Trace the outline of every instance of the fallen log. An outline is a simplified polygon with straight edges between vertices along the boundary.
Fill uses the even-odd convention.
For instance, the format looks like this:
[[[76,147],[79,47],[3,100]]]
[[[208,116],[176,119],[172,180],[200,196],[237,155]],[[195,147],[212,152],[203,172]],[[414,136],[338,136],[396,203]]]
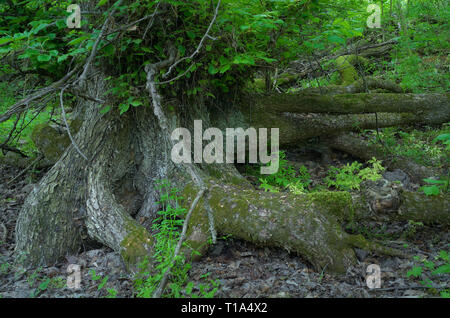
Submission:
[[[392,93],[346,94],[323,95],[306,93],[298,93],[294,94],[277,94],[263,95],[251,94],[244,97],[237,107],[243,117],[236,116],[236,110],[232,110],[229,116],[230,120],[227,124],[231,127],[280,128],[280,145],[291,145],[318,136],[329,136],[338,134],[345,131],[350,131],[416,124],[441,124],[450,120],[450,100],[448,94],[396,94]],[[217,114],[217,118],[223,118],[223,114]]]

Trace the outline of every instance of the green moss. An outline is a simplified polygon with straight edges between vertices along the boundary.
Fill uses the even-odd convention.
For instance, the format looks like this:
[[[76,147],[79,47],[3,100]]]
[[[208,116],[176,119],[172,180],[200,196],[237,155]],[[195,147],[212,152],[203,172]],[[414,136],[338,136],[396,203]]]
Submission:
[[[46,123],[42,123],[35,126],[31,134],[31,138],[33,142],[36,147],[44,156],[49,162],[54,163],[57,161],[65,150],[70,144],[70,140],[68,135],[59,133],[58,131],[50,126]]]
[[[149,256],[153,244],[153,240],[150,234],[145,228],[141,226],[131,219],[128,223],[127,226],[129,233],[121,242],[121,255],[124,261],[127,266],[132,266],[136,265],[142,261],[145,257]]]
[[[190,219],[185,243],[188,248],[183,251],[183,252],[187,259],[191,258],[195,260],[205,252],[209,246],[208,241],[209,237],[208,224],[208,220],[204,206],[204,199],[202,198],[198,203],[196,208],[193,212]],[[183,204],[187,211],[189,209],[191,204],[199,191],[197,187],[191,183],[189,183],[184,188],[182,197],[185,199]]]
[[[368,65],[368,60],[362,57],[355,55],[344,55],[337,58],[335,62],[336,66],[338,69],[340,76],[340,85],[348,86],[359,79],[357,70],[353,65],[359,64]]]
[[[370,252],[377,253],[385,255],[401,257],[405,257],[406,254],[396,249],[380,245],[380,244],[366,240],[363,235],[359,234],[357,235],[348,235],[346,238],[346,243],[351,246],[359,248]]]
[[[322,192],[314,192],[307,195],[311,203],[312,203],[320,210],[333,215],[338,219],[341,223],[345,221],[350,222],[354,221],[355,214],[352,197],[351,197],[350,193],[346,192],[320,191]]]

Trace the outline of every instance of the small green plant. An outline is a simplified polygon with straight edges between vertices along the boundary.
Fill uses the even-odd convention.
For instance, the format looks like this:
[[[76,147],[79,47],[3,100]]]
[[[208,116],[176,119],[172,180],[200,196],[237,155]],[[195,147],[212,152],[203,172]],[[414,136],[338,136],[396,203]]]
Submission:
[[[6,262],[2,263],[1,262],[0,269],[0,275],[6,275],[8,273],[11,266],[11,264]]]
[[[27,281],[30,287],[32,287],[35,283],[38,277],[38,272],[42,270],[42,267],[38,267],[40,268],[35,269],[31,275],[27,278]]]
[[[413,257],[417,264],[408,271],[406,275],[408,278],[415,279],[419,279],[419,283],[429,288],[429,291],[434,294],[439,293],[435,286],[436,285],[431,278],[435,279],[435,280],[446,275],[450,274],[450,257],[448,252],[442,249],[439,254],[440,255],[435,256],[433,260],[428,260],[425,258]],[[440,291],[440,296],[444,298],[449,298],[450,294],[450,289],[447,288]]]
[[[209,279],[210,273],[208,273],[201,276],[202,279],[206,280],[206,283],[199,284],[196,288],[194,282],[190,282],[186,285],[185,292],[186,297],[193,298],[212,298],[217,292],[220,285],[220,281],[219,280],[215,280]],[[194,293],[194,289],[198,289],[198,293]]]
[[[152,263],[154,269],[153,273],[148,271],[149,259],[144,259],[138,266],[139,270],[134,279],[134,286],[137,297],[147,298],[152,297],[166,271],[171,270],[171,279],[162,297],[174,297],[178,298],[188,294],[193,296],[187,292],[192,292],[193,282],[188,283],[188,273],[191,267],[190,263],[186,261],[183,254],[178,255],[174,260],[174,254],[184,220],[185,209],[181,207],[180,200],[182,199],[178,194],[179,190],[171,185],[168,180],[162,180],[157,183],[160,193],[160,199],[159,203],[163,209],[158,212],[159,217],[154,222],[152,228],[155,233],[155,252],[153,256]],[[212,288],[207,287],[213,282],[208,282],[207,284],[198,289],[201,297],[212,297],[217,291],[214,284]]]
[[[450,133],[446,133],[438,136],[434,139],[434,143],[435,142],[441,141],[445,146],[446,144],[446,150],[450,150]]]
[[[258,179],[260,183],[259,187],[267,192],[279,192],[282,190],[287,190],[295,194],[299,194],[309,192],[308,187],[311,182],[311,177],[306,166],[301,166],[297,171],[293,166],[288,163],[285,152],[280,151],[279,156],[279,168],[277,173],[270,175],[266,175]],[[258,173],[255,169],[252,173],[256,174]]]
[[[407,229],[404,233],[405,237],[408,238],[413,238],[416,234],[419,228],[421,228],[425,225],[421,222],[416,222],[412,220],[409,220]]]
[[[42,293],[46,291],[51,281],[51,279],[47,277],[47,278],[42,281],[38,286],[31,294],[30,296],[33,298],[38,296]]]
[[[448,156],[448,152],[450,149],[448,139],[448,129],[445,124],[442,129],[437,131],[435,129],[428,127],[423,131],[417,130],[405,131],[392,127],[381,129],[378,133],[375,131],[370,131],[370,144],[377,144],[381,138],[384,146],[383,148],[386,154],[405,157],[410,159],[419,164],[427,166],[435,166],[443,164]],[[443,149],[442,144],[447,145],[447,149]]]
[[[37,271],[39,270],[36,270],[30,277],[28,281],[30,285],[30,287],[37,285],[35,289],[31,292],[30,297],[33,298],[37,297],[46,291],[50,289],[60,289],[65,287],[66,285],[66,281],[63,277],[59,276],[60,277],[54,277],[50,278],[45,276],[41,278],[37,276]]]
[[[106,298],[116,298],[118,293],[118,291],[112,288],[108,288],[110,289],[107,289],[108,295],[107,294]]]
[[[350,190],[359,189],[360,183],[366,180],[370,180],[375,181],[381,178],[381,173],[384,169],[381,164],[382,163],[375,158],[372,158],[368,163],[373,166],[361,169],[363,165],[356,161],[351,164],[347,164],[341,168],[331,167],[325,180],[328,187],[334,187],[340,190]]]
[[[102,276],[101,275],[97,275],[94,269],[93,268],[90,272],[92,281],[97,281],[101,279],[100,283],[98,284],[97,289],[99,292],[105,286],[109,278],[109,277],[107,274],[102,280]]]
[[[449,189],[449,187],[450,177],[445,180],[424,179],[424,180],[428,185],[423,186],[420,188],[427,196],[431,196],[438,195],[442,192],[443,193],[447,193]]]

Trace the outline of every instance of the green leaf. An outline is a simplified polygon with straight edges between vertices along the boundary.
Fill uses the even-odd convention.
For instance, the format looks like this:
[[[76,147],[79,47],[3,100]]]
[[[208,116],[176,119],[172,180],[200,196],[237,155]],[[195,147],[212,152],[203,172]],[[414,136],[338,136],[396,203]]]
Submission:
[[[328,41],[332,43],[339,44],[345,44],[345,40],[342,38],[336,35],[331,35],[329,36],[328,37]]]
[[[38,34],[37,33],[42,30],[48,26],[50,25],[46,23],[40,23],[36,28],[32,30],[33,35],[34,34]]]
[[[47,62],[51,60],[51,56],[49,55],[43,54],[45,55],[38,55],[37,60],[41,62]]]
[[[208,70],[208,72],[212,75],[216,74],[219,70],[214,66],[215,65],[210,64]]]
[[[431,273],[433,274],[431,275],[446,274],[450,273],[450,264],[447,264],[443,265],[439,267]]]
[[[407,273],[407,277],[413,276],[417,278],[418,277],[422,275],[422,267],[418,266],[419,267],[414,267],[409,271]]]
[[[423,192],[428,196],[437,195],[439,195],[440,191],[439,187],[435,185],[431,186],[426,186],[422,187]]]
[[[69,54],[65,54],[63,55],[58,57],[57,62],[59,63],[65,61],[69,56]]]
[[[440,294],[442,298],[450,298],[450,290],[444,290],[446,291],[442,291]]]
[[[426,179],[424,179],[424,181],[430,184],[446,184],[446,181],[444,180],[427,179]]]
[[[130,106],[130,104],[128,103],[122,103],[119,105],[120,115],[121,115],[127,111],[128,111],[128,110]]]
[[[445,141],[450,140],[450,133],[446,133],[446,134],[439,135],[439,136],[435,138],[435,142],[436,140]]]
[[[130,104],[135,107],[140,106],[143,104],[141,101],[137,100],[133,100]]]
[[[448,252],[447,252],[443,250],[441,250],[439,254],[439,257],[445,261],[449,261],[449,256]]]
[[[74,46],[89,38],[88,36],[82,36],[80,37],[75,39],[69,42],[68,41],[68,45],[70,45]]]
[[[110,111],[111,107],[112,106],[106,105],[108,106],[103,107],[100,111],[101,114],[105,114]]]
[[[107,0],[100,0],[97,5],[97,7],[99,7],[104,5],[109,1]]]
[[[223,65],[220,69],[220,73],[222,74],[224,73],[230,69],[231,69],[231,64],[227,64]]]
[[[67,25],[65,20],[63,19],[59,20],[57,20],[56,23],[57,28],[60,29],[65,29]]]
[[[8,37],[4,37],[0,38],[0,45],[6,43],[7,43],[13,40],[12,38]]]

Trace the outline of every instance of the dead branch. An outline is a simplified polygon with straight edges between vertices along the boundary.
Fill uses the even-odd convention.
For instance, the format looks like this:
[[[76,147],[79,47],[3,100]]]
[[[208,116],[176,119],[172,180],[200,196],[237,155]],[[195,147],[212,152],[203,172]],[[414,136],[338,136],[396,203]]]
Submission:
[[[16,176],[7,183],[8,185],[12,183],[24,174],[37,163],[45,157],[41,154],[34,160],[24,169]]]
[[[152,297],[155,298],[160,298],[165,287],[168,281],[169,274],[171,269],[175,264],[178,256],[181,250],[182,244],[185,239],[190,218],[200,199],[205,193],[206,189],[201,189],[192,203],[190,208],[185,218],[181,234],[173,255],[173,259],[170,267],[166,271],[163,276],[160,283],[154,293]]]
[[[77,72],[80,66],[76,66],[75,68],[58,81],[54,83],[47,87],[41,89],[37,92],[26,97],[20,101],[11,106],[4,114],[0,116],[0,123],[4,122],[10,118],[15,114],[21,113],[26,110],[30,108],[30,103],[58,90],[62,86]]]
[[[20,155],[21,157],[25,158],[29,157],[27,155],[18,149],[7,145],[6,144],[2,144],[1,146],[0,144],[0,149],[2,149],[4,151],[8,151],[16,153]]]
[[[74,140],[70,131],[70,130],[69,126],[67,122],[66,115],[64,107],[63,97],[64,91],[68,86],[66,86],[62,88],[60,92],[60,105],[61,107],[63,120],[66,127],[67,132],[73,146],[80,155],[86,160],[88,160],[87,158],[79,148]]]
[[[214,15],[204,35],[200,41],[196,49],[190,56],[180,59],[171,65],[168,70],[163,76],[163,78],[167,78],[175,67],[182,62],[189,59],[190,60],[194,58],[200,51],[200,50],[203,45],[203,43],[207,37],[212,39],[212,37],[208,35],[217,17],[221,1],[222,0],[219,0],[217,5],[215,11]],[[172,81],[174,80],[169,80]]]
[[[121,4],[123,0],[119,0],[116,6],[114,6],[106,19],[94,44],[91,53],[86,62],[83,71],[78,80],[79,86],[83,88],[89,69],[90,65],[95,57],[97,52],[97,48],[104,33],[112,16]]]

